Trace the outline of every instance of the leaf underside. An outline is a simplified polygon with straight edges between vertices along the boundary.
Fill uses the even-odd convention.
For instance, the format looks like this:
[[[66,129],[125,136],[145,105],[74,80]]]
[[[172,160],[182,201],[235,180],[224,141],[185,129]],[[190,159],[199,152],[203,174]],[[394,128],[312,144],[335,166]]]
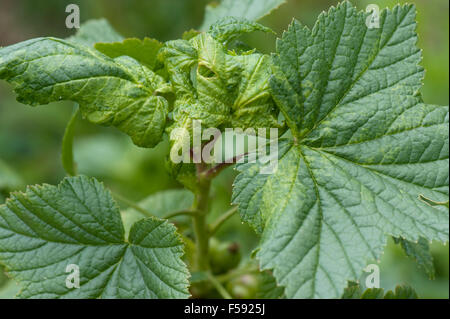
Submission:
[[[119,210],[108,191],[97,180],[81,177],[66,178],[58,187],[47,185],[29,187],[25,193],[14,193],[5,205],[0,206],[0,261],[5,264],[9,274],[23,285],[19,297],[27,298],[188,298],[188,271],[181,259],[183,252],[183,245],[172,224],[155,218],[144,219],[134,224],[126,242]],[[66,267],[71,264],[78,265],[80,272],[80,288],[66,288]]]
[[[257,254],[262,269],[272,269],[277,282],[286,287],[285,291],[287,298],[339,298],[349,279],[356,281],[369,260],[378,260],[389,235],[416,242],[421,237],[427,240],[448,241],[449,224],[448,207],[428,205],[419,199],[419,194],[438,202],[448,201],[448,107],[423,104],[419,94],[423,73],[420,50],[415,45],[417,40],[414,6],[408,5],[380,12],[380,29],[367,29],[365,22],[367,14],[357,11],[347,1],[321,15],[311,31],[295,20],[277,43],[274,75],[270,81],[271,91],[292,132],[293,140],[280,141],[278,168],[273,175],[258,174],[263,164],[240,164],[237,169],[242,173],[236,179],[232,202],[239,204],[240,216],[263,236]]]

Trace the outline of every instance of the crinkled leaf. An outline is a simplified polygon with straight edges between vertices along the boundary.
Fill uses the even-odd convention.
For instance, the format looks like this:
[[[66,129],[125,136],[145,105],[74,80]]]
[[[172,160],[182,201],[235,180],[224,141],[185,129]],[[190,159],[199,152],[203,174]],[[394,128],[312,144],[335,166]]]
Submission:
[[[123,37],[117,32],[114,29],[107,20],[103,19],[96,19],[94,20],[90,20],[82,24],[79,29],[77,33],[73,36],[68,38],[67,40],[73,42],[89,46],[93,46],[96,42],[113,42],[122,41]]]
[[[160,56],[164,63],[176,96],[172,112],[173,124],[166,129],[171,136],[171,144],[172,150],[179,150],[186,142],[190,144],[193,128],[193,120],[199,120],[204,128],[214,127],[221,129],[226,127],[253,128],[263,128],[282,127],[278,122],[278,111],[269,90],[269,79],[271,75],[271,60],[269,56],[255,53],[251,54],[238,55],[230,54],[224,45],[215,39],[208,33],[202,33],[190,40],[177,40],[167,42],[160,52]],[[168,167],[173,175],[189,189],[194,189],[196,180],[195,168],[188,164],[173,164],[169,163]]]
[[[81,176],[65,179],[58,187],[47,185],[29,187],[25,193],[14,193],[5,205],[0,206],[0,261],[6,265],[8,273],[23,286],[19,297],[30,298],[184,298],[188,296],[188,271],[181,259],[183,252],[183,245],[172,224],[155,218],[144,219],[134,224],[126,241],[124,237],[124,229],[118,208],[108,191],[96,180]],[[80,288],[66,288],[66,267],[71,264],[78,265],[80,272]]]
[[[18,101],[29,105],[46,104],[53,101],[66,100],[71,100],[79,103],[83,116],[94,123],[115,126],[130,136],[135,144],[144,147],[152,147],[160,142],[165,126],[166,118],[168,111],[168,102],[158,94],[166,92],[171,89],[162,78],[132,58],[124,57],[113,59],[85,46],[54,38],[37,38],[0,49],[0,79],[4,79],[14,85]]]
[[[435,270],[431,253],[428,241],[423,238],[419,238],[418,242],[409,241],[402,238],[394,238],[395,242],[400,244],[404,251],[405,251],[406,255],[412,258],[416,261],[418,265],[424,269],[430,279],[434,279],[435,274]]]
[[[213,37],[220,42],[227,43],[233,40],[239,36],[243,34],[252,32],[259,31],[270,33],[274,33],[271,29],[253,21],[248,20],[243,18],[230,17],[226,17],[219,20],[210,27],[209,32]]]
[[[61,153],[62,164],[64,169],[69,176],[73,176],[77,175],[77,166],[74,160],[73,149],[73,143],[75,131],[76,122],[80,112],[78,105],[75,105],[74,111],[66,127],[65,132],[63,137]]]
[[[219,5],[217,2],[213,2],[206,7],[206,10],[203,25],[199,28],[202,30],[208,30],[209,27],[217,21],[222,18],[230,16],[248,19],[256,21],[267,15],[272,11],[277,8],[285,2],[285,0],[222,0]]]
[[[143,40],[135,38],[128,38],[121,42],[103,43],[103,42],[94,44],[95,49],[112,58],[123,56],[129,56],[133,58],[139,62],[146,65],[149,69],[154,70],[157,60],[157,55],[159,50],[163,44],[157,40],[149,38],[144,38]]]
[[[378,259],[389,235],[415,241],[422,237],[428,240],[448,241],[449,216],[447,208],[428,205],[417,198],[420,194],[439,202],[448,200],[448,107],[423,104],[418,94],[424,70],[419,66],[421,57],[416,42],[414,6],[408,5],[380,12],[380,29],[367,29],[365,22],[367,14],[357,11],[347,1],[320,16],[312,31],[295,21],[277,43],[276,70],[271,82],[272,92],[292,132],[293,142],[280,144],[278,168],[274,174],[263,176],[256,172],[266,164],[244,164],[237,168],[242,172],[236,181],[233,198],[245,220],[262,232],[261,244],[257,254],[262,269],[272,269],[276,280],[284,286],[287,298],[328,298],[341,296],[348,280],[357,281],[368,260]]]

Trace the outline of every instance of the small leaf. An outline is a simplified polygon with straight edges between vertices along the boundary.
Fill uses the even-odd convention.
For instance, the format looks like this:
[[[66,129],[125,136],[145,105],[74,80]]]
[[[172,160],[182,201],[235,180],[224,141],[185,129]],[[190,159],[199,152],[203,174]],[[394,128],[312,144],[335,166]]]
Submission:
[[[19,296],[23,298],[187,298],[188,271],[181,259],[183,252],[183,245],[173,226],[165,221],[154,218],[143,219],[134,224],[126,241],[124,237],[124,230],[119,211],[109,192],[98,181],[83,176],[67,178],[57,187],[48,185],[28,187],[26,193],[14,193],[5,205],[0,206],[0,262],[6,265],[8,273],[23,286]],[[71,264],[78,265],[80,272],[80,288],[67,288],[66,283],[66,267]]]
[[[159,143],[162,138],[168,112],[168,102],[160,94],[171,89],[161,77],[131,58],[125,56],[113,59],[85,46],[54,38],[37,38],[0,49],[0,79],[4,79],[14,85],[18,101],[30,105],[46,104],[54,101],[69,100],[79,103],[82,115],[93,123],[105,125],[113,125],[130,136],[136,145],[144,147],[152,147]]]
[[[204,22],[200,28],[202,30],[208,30],[209,27],[217,21],[222,18],[230,16],[256,21],[267,15],[287,1],[285,0],[222,0],[219,5],[217,2],[213,2],[206,7]]]
[[[147,66],[150,70],[154,70],[157,60],[157,55],[159,50],[163,44],[155,39],[145,38],[142,40],[135,38],[129,38],[122,41],[124,42],[100,43],[96,43],[94,47],[99,51],[111,58],[114,58],[122,56],[129,56],[133,58],[139,62]]]
[[[281,299],[285,298],[284,293],[284,288],[278,285],[275,279],[272,274],[268,271],[264,271],[259,274],[259,287],[255,297],[255,299]]]
[[[274,33],[274,31],[258,23],[242,18],[226,17],[219,20],[210,27],[209,32],[213,37],[220,42],[224,43],[228,43],[244,33],[249,33],[259,31],[270,33]]]
[[[96,42],[113,42],[122,41],[123,37],[118,33],[112,27],[107,20],[103,19],[97,19],[93,20],[90,20],[82,24],[80,28],[77,33],[73,36],[66,40],[89,46],[93,46]]]
[[[395,243],[399,243],[405,252],[407,256],[408,256],[414,259],[420,267],[424,269],[430,279],[434,279],[435,275],[435,270],[433,262],[433,258],[431,254],[429,244],[427,240],[421,237],[417,242],[408,241],[402,238],[394,238]]]
[[[194,29],[190,29],[190,30],[183,32],[182,37],[180,37],[184,40],[189,40],[196,36],[201,32],[199,31]]]
[[[354,282],[349,282],[347,289],[346,287],[343,294],[342,299],[360,299],[362,294],[361,288],[360,287],[358,283]]]

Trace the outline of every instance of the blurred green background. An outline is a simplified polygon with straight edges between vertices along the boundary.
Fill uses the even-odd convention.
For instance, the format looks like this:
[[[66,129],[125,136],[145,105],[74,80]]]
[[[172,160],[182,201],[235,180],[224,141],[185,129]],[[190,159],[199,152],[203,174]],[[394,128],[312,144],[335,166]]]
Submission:
[[[0,0],[0,46],[5,46],[34,37],[45,36],[67,37],[75,32],[65,28],[65,7],[70,3],[79,4],[82,21],[105,16],[115,28],[126,37],[152,37],[161,40],[168,40],[180,37],[183,31],[197,27],[201,24],[207,0],[129,0],[125,1],[113,0],[48,0],[44,1],[24,0]],[[73,109],[72,103],[62,102],[34,108],[17,103],[10,86],[0,81],[0,173],[0,204],[10,191],[23,189],[24,185],[42,183],[57,184],[65,175],[60,160],[61,141],[65,126]],[[132,144],[128,137],[113,129],[95,126],[81,120],[76,123],[75,157],[81,173],[99,178],[114,191],[137,201],[155,192],[180,186],[166,174],[164,163],[168,144],[164,141],[154,149],[139,149]],[[423,62],[426,72],[422,93],[427,103],[448,105],[449,69],[449,2],[445,0],[413,0],[417,7],[418,21],[419,47],[423,49]],[[407,258],[399,247],[390,242],[380,262],[382,287],[392,289],[396,284],[407,283],[415,288],[421,298],[449,298],[449,245],[432,243],[432,251],[436,268],[436,279],[431,281],[413,261]],[[263,19],[262,23],[272,28],[280,35],[294,17],[311,27],[319,13],[338,2],[327,0],[289,0],[286,4]],[[228,209],[234,170],[225,171],[215,182],[213,192],[214,199],[213,216]],[[218,235],[241,243],[244,250],[249,251],[254,247],[257,239],[249,228],[241,224],[236,216]],[[274,51],[275,36],[255,34],[245,39],[252,45],[264,52]],[[18,287],[2,275],[0,269],[0,298],[10,298],[18,291]],[[359,9],[364,10],[369,3],[375,3],[381,8],[390,7],[407,1],[365,1],[352,1]]]

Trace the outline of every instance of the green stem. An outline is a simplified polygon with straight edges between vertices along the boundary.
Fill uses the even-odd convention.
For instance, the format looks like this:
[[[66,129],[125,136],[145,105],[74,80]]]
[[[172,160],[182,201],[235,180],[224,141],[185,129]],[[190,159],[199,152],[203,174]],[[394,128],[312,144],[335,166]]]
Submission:
[[[140,212],[146,216],[154,216],[152,213],[141,207],[132,201],[119,194],[115,193],[111,191],[111,192],[115,198],[129,207],[135,209],[135,210]]]
[[[198,212],[193,217],[193,226],[196,242],[195,270],[204,271],[209,270],[209,231],[206,219],[209,207],[209,196],[211,181],[209,178],[202,177],[199,166],[197,175],[198,179],[198,188],[195,194],[193,209]]]
[[[77,119],[80,112],[78,107],[76,104],[75,110],[70,119],[66,127],[63,139],[62,144],[61,158],[63,167],[69,176],[76,176],[77,174],[76,164],[73,157],[73,141],[74,137],[75,125]]]
[[[222,225],[224,223],[236,213],[238,208],[236,205],[235,207],[233,207],[223,214],[211,225],[209,235],[211,236],[215,234],[216,232]]]
[[[211,283],[219,293],[224,299],[232,299],[231,295],[228,292],[222,284],[209,272],[208,273],[208,278]]]
[[[198,211],[194,210],[179,210],[181,211],[176,211],[168,214],[161,218],[165,219],[169,219],[178,216],[183,215],[194,216],[199,213]]]
[[[217,276],[216,279],[221,283],[230,281],[230,280],[240,276],[243,275],[260,272],[258,267],[253,265],[248,265],[250,266],[245,266],[241,268],[234,269],[224,274]]]

